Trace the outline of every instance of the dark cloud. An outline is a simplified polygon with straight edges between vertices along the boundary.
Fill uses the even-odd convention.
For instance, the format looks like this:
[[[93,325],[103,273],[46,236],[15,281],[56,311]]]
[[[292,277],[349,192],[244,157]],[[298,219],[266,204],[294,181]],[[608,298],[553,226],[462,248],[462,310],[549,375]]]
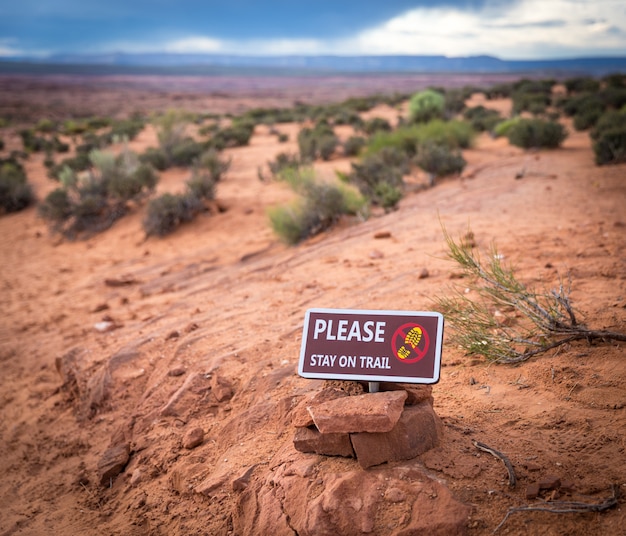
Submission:
[[[207,36],[225,40],[245,40],[279,38],[341,38],[378,25],[411,9],[421,7],[448,6],[466,10],[479,9],[487,0],[340,0],[318,0],[314,1],[284,0],[263,1],[255,0],[222,0],[218,1],[186,0],[109,0],[105,2],[90,2],[83,0],[58,0],[52,3],[41,0],[23,0],[0,8],[0,35],[13,37],[29,47],[60,49],[95,46],[99,43],[122,42],[152,42],[198,35]],[[498,3],[512,3],[503,0]]]

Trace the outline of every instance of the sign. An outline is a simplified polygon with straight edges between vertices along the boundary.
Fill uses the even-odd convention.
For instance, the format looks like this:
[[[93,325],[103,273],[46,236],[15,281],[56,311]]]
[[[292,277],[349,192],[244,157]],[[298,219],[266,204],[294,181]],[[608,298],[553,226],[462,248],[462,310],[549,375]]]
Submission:
[[[444,321],[441,313],[431,312],[351,310],[317,308],[306,311],[298,373],[305,378],[347,380],[381,381],[429,384],[439,382]]]

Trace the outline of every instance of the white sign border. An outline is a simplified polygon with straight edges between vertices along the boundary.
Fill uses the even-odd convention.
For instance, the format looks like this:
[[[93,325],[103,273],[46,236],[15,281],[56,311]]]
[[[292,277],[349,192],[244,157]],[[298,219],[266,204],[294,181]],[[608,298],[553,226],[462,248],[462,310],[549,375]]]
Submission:
[[[431,311],[369,310],[325,308],[311,308],[306,311],[302,334],[302,338],[298,369],[298,374],[302,377],[310,379],[349,380],[375,382],[426,384],[435,384],[439,382],[440,378],[441,361],[443,340],[444,317],[440,312]],[[437,318],[437,335],[435,343],[435,351],[434,374],[433,378],[423,378],[396,376],[385,376],[331,373],[312,373],[303,371],[306,355],[306,345],[308,337],[308,330],[311,313],[342,314],[384,316],[408,316],[431,317]],[[417,379],[430,381],[414,381]]]

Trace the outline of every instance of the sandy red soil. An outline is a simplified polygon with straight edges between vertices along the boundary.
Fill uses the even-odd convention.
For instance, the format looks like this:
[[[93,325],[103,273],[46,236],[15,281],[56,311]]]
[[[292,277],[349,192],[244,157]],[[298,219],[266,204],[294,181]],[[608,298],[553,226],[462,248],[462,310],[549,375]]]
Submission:
[[[251,479],[260,479],[287,459],[307,455],[321,477],[359,467],[356,462],[295,453],[289,409],[298,398],[320,388],[320,382],[296,376],[304,312],[311,307],[432,310],[434,297],[447,291],[458,268],[447,260],[441,224],[455,237],[473,230],[479,248],[487,249],[494,242],[523,282],[541,289],[557,285],[560,277],[571,276],[573,304],[591,327],[626,332],[626,166],[595,167],[588,134],[573,131],[559,150],[526,152],[483,134],[464,155],[469,164],[462,178],[447,178],[429,190],[407,195],[396,212],[347,223],[292,248],[281,244],[269,227],[265,209],[292,197],[284,184],[259,182],[256,170],[281,151],[295,150],[296,125],[279,125],[291,138],[282,145],[259,125],[249,147],[227,150],[233,162],[216,195],[226,212],[203,216],[164,239],[144,238],[139,209],[102,234],[71,243],[51,234],[34,208],[0,217],[1,302],[0,343],[0,534],[236,534],[240,496],[231,482],[257,463]],[[626,346],[622,343],[574,343],[516,366],[493,365],[478,357],[468,358],[445,338],[441,380],[433,389],[435,409],[445,425],[441,446],[410,462],[449,488],[456,499],[472,507],[464,530],[471,535],[491,534],[510,508],[538,502],[525,497],[527,485],[553,475],[570,484],[564,490],[542,494],[541,499],[600,503],[611,495],[612,484],[626,494]],[[572,535],[625,535],[626,517],[622,498],[617,506],[601,513],[515,512],[499,530],[499,534]],[[131,457],[123,472],[105,487],[98,482],[97,465],[106,449],[121,438],[130,443]],[[45,175],[41,155],[32,155],[26,169],[40,199],[55,185]],[[503,464],[473,446],[475,439],[508,455],[518,474],[518,486],[509,488]],[[188,171],[170,170],[162,176],[159,191],[181,191]],[[191,450],[181,447],[185,433],[196,426],[204,430],[204,443]],[[106,102],[136,104],[145,93],[108,91]],[[156,142],[154,130],[146,129],[130,147],[139,150]],[[377,519],[373,534],[396,534],[384,512]],[[349,168],[349,161],[338,158],[319,167],[321,174]],[[230,384],[233,398],[215,399],[216,378]],[[253,92],[239,100],[228,98],[233,107],[254,105]],[[205,482],[220,478],[222,483],[206,494],[197,492]],[[106,318],[117,328],[102,334],[93,327]],[[382,106],[373,112],[394,119],[399,112]],[[174,107],[181,104],[165,91],[159,97]]]

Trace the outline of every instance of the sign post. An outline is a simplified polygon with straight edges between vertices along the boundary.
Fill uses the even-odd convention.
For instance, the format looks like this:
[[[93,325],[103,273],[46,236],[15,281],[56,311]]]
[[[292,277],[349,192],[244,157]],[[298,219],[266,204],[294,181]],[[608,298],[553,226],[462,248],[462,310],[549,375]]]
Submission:
[[[359,310],[314,308],[306,311],[298,372],[304,378],[368,381],[370,393],[378,390],[378,381],[413,383],[430,384],[439,382],[444,320],[440,313],[432,312]]]

